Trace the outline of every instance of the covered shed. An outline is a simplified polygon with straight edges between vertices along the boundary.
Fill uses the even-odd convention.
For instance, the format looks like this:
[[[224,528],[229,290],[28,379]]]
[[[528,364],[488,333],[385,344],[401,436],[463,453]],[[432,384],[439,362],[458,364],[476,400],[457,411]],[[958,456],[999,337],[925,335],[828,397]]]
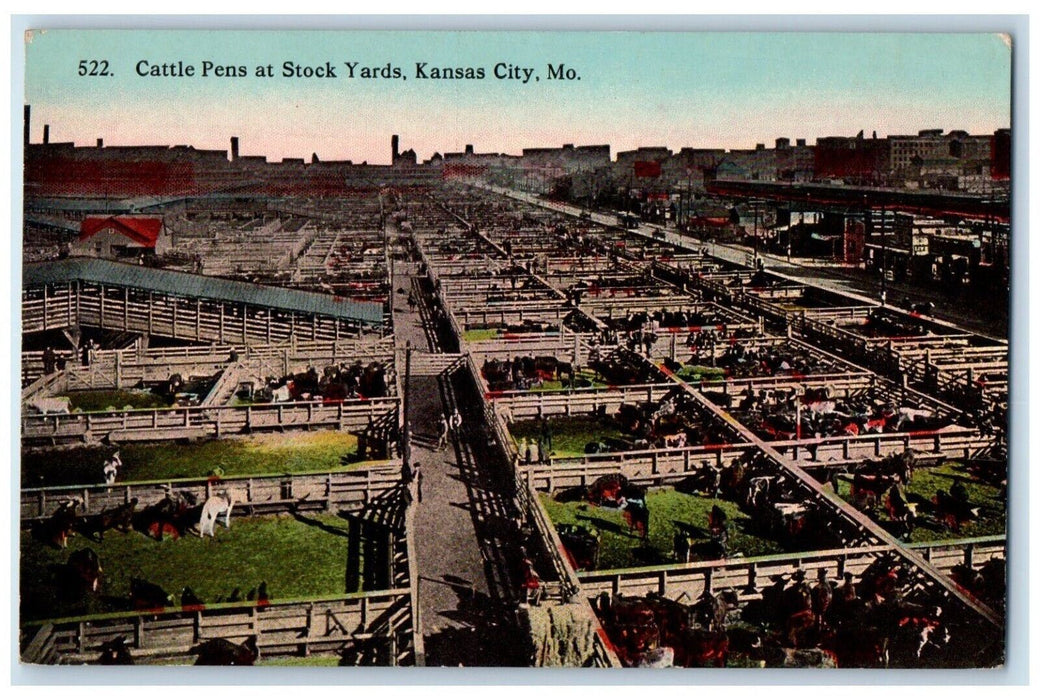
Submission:
[[[105,215],[103,216],[86,216],[81,223],[79,237],[72,246],[71,255],[75,255],[114,259],[135,258],[144,253],[164,254],[170,247],[169,237],[164,226],[162,216],[145,216]]]

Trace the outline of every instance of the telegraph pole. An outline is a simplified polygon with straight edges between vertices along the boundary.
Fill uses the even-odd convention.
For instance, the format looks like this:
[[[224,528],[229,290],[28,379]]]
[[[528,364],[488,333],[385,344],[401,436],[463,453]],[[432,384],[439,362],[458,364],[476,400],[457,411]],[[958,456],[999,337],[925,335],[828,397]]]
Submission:
[[[402,456],[405,463],[410,463],[410,452],[411,424],[409,412],[410,402],[410,388],[411,366],[412,347],[410,341],[406,342],[405,372],[403,404],[402,410],[404,423]]]

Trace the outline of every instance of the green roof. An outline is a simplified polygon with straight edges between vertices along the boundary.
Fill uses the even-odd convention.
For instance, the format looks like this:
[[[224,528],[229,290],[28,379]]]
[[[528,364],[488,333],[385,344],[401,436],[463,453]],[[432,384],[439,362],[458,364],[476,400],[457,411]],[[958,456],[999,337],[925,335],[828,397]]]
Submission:
[[[68,258],[63,260],[25,264],[23,270],[23,288],[76,280],[221,302],[244,303],[248,305],[357,321],[372,324],[381,324],[383,320],[383,304],[378,302],[360,301],[329,295],[137,265],[127,264],[94,258]]]

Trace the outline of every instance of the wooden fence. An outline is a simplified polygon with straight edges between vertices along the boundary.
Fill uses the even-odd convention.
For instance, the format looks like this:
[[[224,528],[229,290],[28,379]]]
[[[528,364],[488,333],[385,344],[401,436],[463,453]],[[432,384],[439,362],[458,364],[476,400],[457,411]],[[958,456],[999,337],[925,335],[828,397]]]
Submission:
[[[213,494],[226,492],[234,497],[236,514],[268,514],[285,512],[294,507],[324,509],[362,507],[375,497],[393,489],[400,484],[400,467],[387,462],[353,470],[275,475],[233,476],[216,481],[206,478],[191,478],[120,483],[112,485],[94,484],[21,489],[20,494],[20,517],[23,524],[49,516],[62,503],[74,498],[81,500],[77,515],[96,514],[105,509],[120,506],[136,498],[139,510],[162,499],[168,490],[176,491],[200,504]]]
[[[549,464],[529,465],[524,468],[528,481],[534,489],[551,493],[556,490],[589,485],[602,476],[620,473],[632,481],[647,485],[658,485],[677,482],[688,476],[700,473],[713,466],[728,464],[734,459],[744,457],[754,447],[750,443],[729,445],[643,450],[591,454],[570,458],[551,458]]]
[[[255,635],[262,656],[307,656],[311,654],[339,652],[355,644],[372,649],[370,663],[393,666],[413,664],[412,630],[413,622],[408,587],[386,590],[287,601],[225,603],[150,611],[146,614],[134,612],[108,614],[24,624],[37,631],[21,652],[22,661],[28,663],[86,663],[97,659],[103,644],[117,638],[126,639],[131,655],[140,662],[165,659],[191,663],[190,649],[203,641],[220,638],[239,643]]]
[[[341,403],[327,404],[317,401],[260,404],[240,406],[202,406],[42,415],[23,415],[21,419],[22,441],[65,441],[76,440],[91,442],[107,438],[113,441],[162,440],[246,433],[254,431],[329,428],[341,430],[359,430],[398,410],[399,399],[392,397],[348,400]]]
[[[485,398],[492,401],[509,415],[510,420],[522,420],[542,415],[547,417],[589,414],[604,411],[609,414],[616,412],[621,405],[660,401],[678,388],[675,384],[667,383],[624,385],[605,387],[591,387],[542,392],[520,391],[485,392]]]
[[[613,594],[642,595],[652,592],[675,599],[685,594],[687,603],[695,602],[705,591],[734,589],[744,598],[757,597],[761,589],[769,584],[771,575],[788,575],[799,568],[806,572],[806,580],[815,581],[817,569],[825,569],[829,578],[840,580],[846,572],[859,575],[881,554],[894,550],[891,546],[874,546],[712,561],[652,567],[584,572],[578,573],[583,593],[592,597],[603,591]],[[946,575],[955,566],[962,563],[978,566],[993,556],[1005,556],[1006,544],[1003,535],[983,538],[906,544]]]
[[[203,342],[265,344],[294,337],[315,341],[359,337],[372,325],[381,336],[382,322],[373,324],[315,314],[278,310],[263,306],[178,297],[155,292],[145,292],[76,281],[48,287],[46,295],[36,298],[23,293],[22,304],[23,333],[65,328],[75,324]]]

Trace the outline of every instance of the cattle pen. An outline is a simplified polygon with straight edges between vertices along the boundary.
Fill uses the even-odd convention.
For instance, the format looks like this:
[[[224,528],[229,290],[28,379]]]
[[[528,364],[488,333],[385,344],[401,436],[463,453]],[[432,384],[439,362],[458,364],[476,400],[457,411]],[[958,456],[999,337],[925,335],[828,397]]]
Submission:
[[[847,641],[866,629],[892,644],[892,666],[993,666],[1003,660],[1006,462],[1007,344],[915,312],[882,306],[673,242],[647,228],[628,229],[447,178],[423,188],[362,186],[342,197],[197,199],[166,211],[179,240],[174,255],[145,265],[77,257],[28,264],[23,278],[21,566],[39,585],[22,582],[21,658],[42,665],[96,663],[118,642],[138,664],[193,664],[208,641],[256,646],[258,663],[408,666],[488,663],[609,667],[651,665],[660,647],[673,646],[682,665],[787,665],[799,652],[847,666],[883,666],[890,660]],[[950,634],[943,652],[911,653],[900,619],[925,620]],[[83,549],[102,559],[105,573],[71,594],[59,584]],[[791,598],[839,595],[877,613],[789,608]],[[892,501],[913,496],[919,535],[904,535]],[[227,504],[227,519],[204,538],[202,511],[213,500]],[[692,620],[679,643],[668,636],[675,620]],[[140,580],[169,594],[142,601]],[[217,552],[232,553],[222,579]],[[654,615],[657,637],[641,637]]]

